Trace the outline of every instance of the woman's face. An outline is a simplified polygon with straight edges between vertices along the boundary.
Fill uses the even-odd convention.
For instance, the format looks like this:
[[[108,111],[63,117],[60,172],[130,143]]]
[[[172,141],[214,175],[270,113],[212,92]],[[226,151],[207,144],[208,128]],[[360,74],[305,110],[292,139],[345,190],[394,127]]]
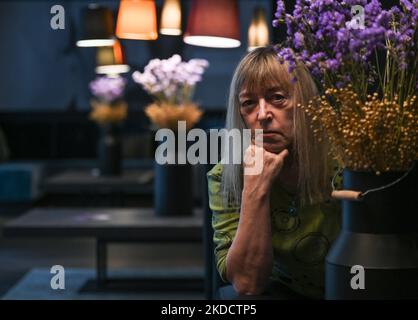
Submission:
[[[263,146],[265,150],[274,153],[279,153],[286,148],[289,148],[293,141],[293,104],[288,94],[278,87],[265,88],[262,92],[250,92],[243,88],[239,93],[239,99],[240,111],[247,128],[252,130],[259,129],[263,129]]]

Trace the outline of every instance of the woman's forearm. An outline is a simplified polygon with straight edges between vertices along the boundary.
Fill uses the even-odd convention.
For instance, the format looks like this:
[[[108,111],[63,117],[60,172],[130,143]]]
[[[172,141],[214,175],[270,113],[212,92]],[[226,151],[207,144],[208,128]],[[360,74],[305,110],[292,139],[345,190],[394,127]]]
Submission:
[[[239,223],[234,240],[228,252],[226,260],[226,273],[228,279],[233,285],[236,291],[240,294],[260,294],[265,288],[272,271],[273,257],[270,212],[270,200],[269,193],[261,189],[256,190],[244,187],[242,197],[242,203]]]

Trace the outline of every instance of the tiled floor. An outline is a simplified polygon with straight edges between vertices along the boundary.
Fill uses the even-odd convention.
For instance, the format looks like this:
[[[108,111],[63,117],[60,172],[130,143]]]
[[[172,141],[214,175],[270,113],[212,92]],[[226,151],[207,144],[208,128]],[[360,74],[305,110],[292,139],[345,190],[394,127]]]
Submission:
[[[156,300],[160,299],[169,300],[183,300],[204,299],[203,291],[195,287],[171,288],[166,290],[156,289],[154,285],[145,289],[142,282],[126,281],[127,277],[131,279],[147,276],[161,276],[167,271],[154,268],[139,271],[138,269],[120,269],[114,272],[110,272],[110,276],[114,279],[123,278],[122,282],[114,282],[109,284],[103,289],[98,289],[94,281],[94,270],[86,268],[75,268],[65,269],[65,279],[64,288],[58,289],[52,289],[50,284],[52,275],[50,273],[50,269],[32,269],[0,299],[7,300],[106,300],[110,299],[115,300]],[[175,270],[171,269],[170,271],[173,277],[173,270],[178,276],[185,277],[203,277],[201,270],[193,268],[183,268]]]
[[[68,269],[81,268],[88,269],[87,273],[94,271],[95,263],[95,242],[91,239],[58,239],[53,238],[37,239],[5,238],[0,236],[0,296],[4,295],[21,280],[33,269],[49,270],[53,265],[61,265]],[[202,244],[143,244],[114,244],[109,246],[109,269],[114,270],[120,269],[165,268],[196,268],[203,271],[204,257]],[[3,214],[0,217],[0,232],[3,224],[17,215]],[[173,292],[153,292],[152,299],[157,299],[158,294],[163,298],[172,296]],[[196,292],[195,298],[203,298],[203,292]],[[143,298],[147,296],[138,293]]]

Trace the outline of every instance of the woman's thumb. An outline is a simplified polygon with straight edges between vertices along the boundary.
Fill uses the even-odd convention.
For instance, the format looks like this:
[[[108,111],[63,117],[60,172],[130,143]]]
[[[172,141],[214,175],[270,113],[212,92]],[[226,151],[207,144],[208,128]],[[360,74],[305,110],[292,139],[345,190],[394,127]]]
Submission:
[[[289,151],[286,149],[283,150],[276,156],[282,159],[283,160],[289,155]]]

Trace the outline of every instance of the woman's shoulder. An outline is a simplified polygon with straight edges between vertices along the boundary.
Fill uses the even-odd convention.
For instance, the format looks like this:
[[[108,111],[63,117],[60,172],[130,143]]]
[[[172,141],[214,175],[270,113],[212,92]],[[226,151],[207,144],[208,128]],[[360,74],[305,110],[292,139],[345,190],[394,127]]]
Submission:
[[[208,186],[209,206],[212,211],[219,213],[237,213],[239,210],[239,205],[225,205],[225,198],[226,197],[225,193],[222,189],[222,176],[224,168],[224,165],[218,162],[211,170],[207,172]]]
[[[207,177],[209,181],[214,180],[220,182],[222,177],[223,169],[224,168],[223,164],[219,163],[217,163],[211,170],[207,172]]]
[[[223,203],[221,183],[222,179],[223,165],[218,162],[211,170],[207,172],[208,187],[209,197],[209,204],[212,210],[221,210],[222,205]]]

